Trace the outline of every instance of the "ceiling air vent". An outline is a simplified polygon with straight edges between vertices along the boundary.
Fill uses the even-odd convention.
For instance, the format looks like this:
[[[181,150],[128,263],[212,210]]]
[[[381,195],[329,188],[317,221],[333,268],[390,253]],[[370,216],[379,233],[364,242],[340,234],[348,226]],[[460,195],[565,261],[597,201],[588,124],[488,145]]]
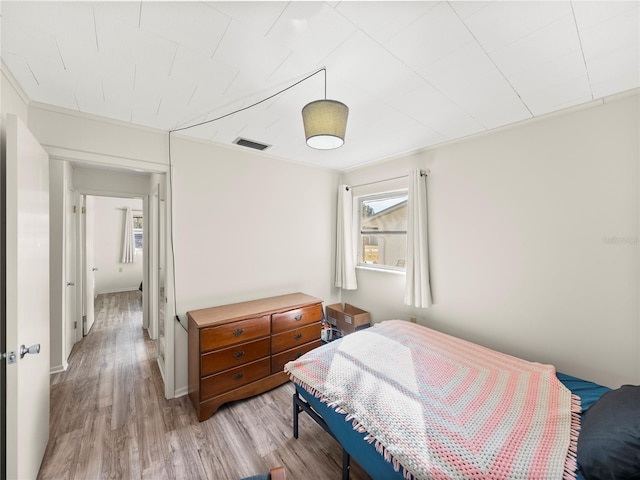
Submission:
[[[232,143],[245,147],[254,149],[262,151],[270,147],[272,145],[268,145],[240,137],[235,140]]]

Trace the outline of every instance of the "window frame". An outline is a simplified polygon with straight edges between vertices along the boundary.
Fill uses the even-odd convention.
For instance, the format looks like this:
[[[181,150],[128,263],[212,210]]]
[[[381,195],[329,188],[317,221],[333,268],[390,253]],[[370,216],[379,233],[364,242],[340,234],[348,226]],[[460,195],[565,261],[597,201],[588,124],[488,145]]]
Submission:
[[[363,245],[362,240],[363,236],[375,234],[375,230],[363,232],[362,227],[362,206],[364,202],[389,199],[389,200],[400,197],[407,197],[408,202],[408,188],[401,188],[388,191],[369,194],[360,195],[354,198],[354,215],[357,219],[354,223],[354,234],[356,245],[356,268],[361,269],[398,273],[406,273],[406,265],[401,267],[381,264],[367,263],[363,262]],[[404,235],[407,239],[407,230],[398,230],[392,231],[378,231],[381,233]]]

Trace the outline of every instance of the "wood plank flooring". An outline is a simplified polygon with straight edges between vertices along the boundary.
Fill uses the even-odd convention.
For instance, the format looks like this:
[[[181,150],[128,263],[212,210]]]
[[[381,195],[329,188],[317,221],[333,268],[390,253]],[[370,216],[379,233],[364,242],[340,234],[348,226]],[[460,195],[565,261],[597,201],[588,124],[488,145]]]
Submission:
[[[38,479],[190,479],[233,480],[267,471],[273,466],[285,465],[288,480],[336,480],[341,478],[342,450],[338,443],[305,415],[300,416],[300,438],[292,438],[291,397],[294,390],[292,384],[286,384],[262,395],[225,405],[211,419],[200,423],[187,396],[169,400],[164,399],[161,375],[156,362],[156,345],[142,328],[142,316],[140,291],[98,295],[95,308],[96,320],[90,333],[75,346],[70,357],[68,371],[51,376],[51,401],[50,438]],[[351,480],[371,480],[368,475],[352,460]]]

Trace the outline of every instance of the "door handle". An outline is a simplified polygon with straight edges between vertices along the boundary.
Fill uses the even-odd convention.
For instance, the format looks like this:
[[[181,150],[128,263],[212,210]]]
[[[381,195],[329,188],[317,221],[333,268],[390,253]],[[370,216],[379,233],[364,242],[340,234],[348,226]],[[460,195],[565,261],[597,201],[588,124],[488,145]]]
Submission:
[[[20,358],[22,359],[27,354],[39,354],[40,350],[40,344],[35,344],[27,348],[23,345],[20,346]]]
[[[73,282],[67,282],[66,285],[67,287],[71,286],[75,286],[75,283]]]
[[[98,271],[98,268],[96,267],[94,267],[90,270],[93,272]]]

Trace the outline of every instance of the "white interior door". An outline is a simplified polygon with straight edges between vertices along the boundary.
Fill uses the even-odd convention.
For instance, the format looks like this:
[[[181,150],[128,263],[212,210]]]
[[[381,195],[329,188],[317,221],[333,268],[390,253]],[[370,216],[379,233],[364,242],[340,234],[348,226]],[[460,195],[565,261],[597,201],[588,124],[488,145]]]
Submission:
[[[68,186],[65,195],[64,219],[65,223],[64,247],[65,257],[65,313],[64,358],[68,359],[73,346],[77,340],[76,293],[76,215],[77,208],[76,203],[76,192]]]
[[[50,310],[49,293],[49,162],[47,154],[28,130],[15,115],[7,115],[6,156],[6,332],[7,350],[15,352],[15,364],[7,357],[6,376],[6,426],[7,430],[6,455],[7,478],[36,479],[48,440],[49,418],[49,370],[50,366],[49,349]],[[29,353],[21,355],[21,346],[32,347]],[[38,343],[40,353],[36,353]]]
[[[88,334],[94,322],[95,279],[95,254],[94,256],[95,242],[94,234],[95,226],[94,197],[90,196],[85,196],[84,207],[85,207],[84,224],[84,291],[84,311],[85,319],[83,326],[83,336]]]

